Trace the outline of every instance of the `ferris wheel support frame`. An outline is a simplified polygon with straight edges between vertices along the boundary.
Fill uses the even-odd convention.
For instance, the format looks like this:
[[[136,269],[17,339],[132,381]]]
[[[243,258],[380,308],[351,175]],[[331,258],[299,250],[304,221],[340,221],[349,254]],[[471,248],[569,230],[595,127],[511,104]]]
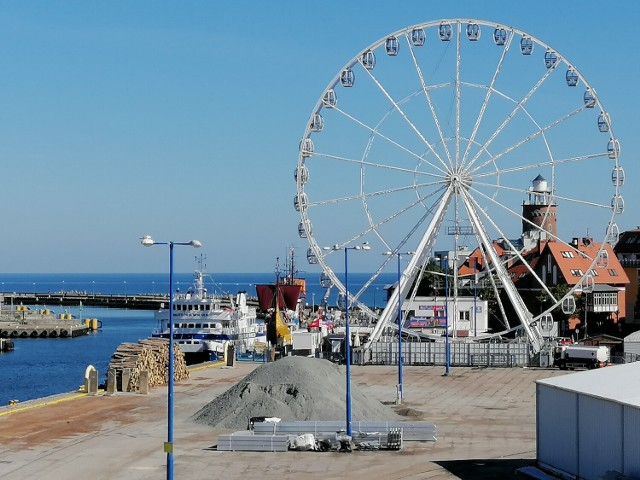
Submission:
[[[439,228],[442,223],[453,193],[453,186],[449,185],[440,200],[438,208],[434,213],[433,218],[425,232],[417,248],[408,265],[401,276],[399,285],[392,293],[372,332],[364,346],[365,350],[370,348],[371,344],[379,340],[385,327],[388,325],[392,317],[397,311],[398,302],[400,298],[406,298],[408,291],[416,276],[418,270],[418,266],[424,262],[426,256],[435,240]]]
[[[487,253],[491,262],[495,267],[496,276],[498,277],[528,337],[533,353],[538,353],[542,348],[544,340],[537,324],[532,324],[533,316],[525,305],[503,264],[500,260],[484,227],[471,200],[470,200],[466,191],[462,191],[461,198],[469,215],[469,219],[472,225],[476,230]]]

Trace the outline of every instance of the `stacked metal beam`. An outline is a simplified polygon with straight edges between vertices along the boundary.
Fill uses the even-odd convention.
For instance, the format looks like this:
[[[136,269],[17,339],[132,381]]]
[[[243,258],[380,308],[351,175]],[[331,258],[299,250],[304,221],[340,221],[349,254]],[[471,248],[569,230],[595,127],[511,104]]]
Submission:
[[[420,421],[413,422],[395,421],[352,421],[352,430],[355,436],[357,432],[366,433],[380,432],[386,435],[393,429],[401,429],[403,441],[436,441],[436,426],[432,423]],[[345,430],[345,422],[339,421],[283,421],[279,422],[259,422],[254,424],[253,429],[257,435],[279,434],[298,435],[306,433],[310,433],[316,436],[328,435]]]
[[[220,451],[246,451],[279,452],[287,451],[289,448],[289,435],[256,435],[250,431],[239,431],[231,434],[219,436],[217,448]]]

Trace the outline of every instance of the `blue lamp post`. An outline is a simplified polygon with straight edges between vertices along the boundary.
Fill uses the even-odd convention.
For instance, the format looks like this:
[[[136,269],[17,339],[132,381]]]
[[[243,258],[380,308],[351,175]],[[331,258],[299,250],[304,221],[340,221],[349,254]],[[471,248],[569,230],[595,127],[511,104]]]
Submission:
[[[448,307],[448,297],[449,293],[448,276],[448,255],[445,258],[445,374],[443,375],[448,376],[450,372],[450,348],[448,328],[449,324]]]
[[[344,250],[345,272],[345,344],[346,356],[345,360],[346,366],[346,432],[348,436],[352,436],[351,393],[350,362],[351,364],[350,343],[349,307],[348,278],[348,250],[370,250],[371,247],[366,243],[365,244],[352,247],[340,247],[339,245],[335,245],[332,247],[324,247],[325,250]]]
[[[167,441],[164,445],[164,450],[167,455],[167,480],[173,480],[174,476],[173,437],[174,383],[174,336],[173,331],[174,327],[173,316],[173,253],[174,245],[185,245],[197,248],[201,247],[201,243],[197,240],[193,240],[189,242],[155,242],[150,235],[146,235],[141,238],[142,245],[149,247],[155,245],[169,245],[170,254],[169,277],[169,361],[168,384],[168,428]]]
[[[401,252],[392,252],[388,251],[383,254],[388,256],[395,255],[397,256],[397,280],[398,304],[397,308],[398,324],[398,377],[397,396],[396,403],[401,405],[403,396],[403,362],[402,339],[403,320],[402,317],[402,306],[403,300],[401,297],[401,267],[400,263],[401,257]],[[413,255],[415,252],[405,252],[404,255]]]

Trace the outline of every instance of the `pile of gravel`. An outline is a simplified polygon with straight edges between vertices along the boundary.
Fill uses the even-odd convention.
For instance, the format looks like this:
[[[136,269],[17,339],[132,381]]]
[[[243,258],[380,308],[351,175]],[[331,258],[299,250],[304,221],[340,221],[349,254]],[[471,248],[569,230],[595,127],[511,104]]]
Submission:
[[[205,406],[192,417],[195,422],[222,429],[246,429],[250,417],[277,417],[283,420],[341,420],[345,418],[345,368],[322,359],[291,356],[259,367],[235,385]],[[367,398],[352,381],[351,389],[353,421],[380,420],[397,420],[401,419],[393,410],[374,399]]]

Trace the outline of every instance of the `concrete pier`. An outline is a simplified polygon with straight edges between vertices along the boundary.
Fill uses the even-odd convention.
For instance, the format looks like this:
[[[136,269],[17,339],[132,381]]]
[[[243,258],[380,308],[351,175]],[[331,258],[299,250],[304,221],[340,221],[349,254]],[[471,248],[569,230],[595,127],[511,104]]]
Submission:
[[[61,322],[38,322],[20,323],[0,321],[0,338],[71,338],[87,334],[91,330],[84,325],[77,323]]]

